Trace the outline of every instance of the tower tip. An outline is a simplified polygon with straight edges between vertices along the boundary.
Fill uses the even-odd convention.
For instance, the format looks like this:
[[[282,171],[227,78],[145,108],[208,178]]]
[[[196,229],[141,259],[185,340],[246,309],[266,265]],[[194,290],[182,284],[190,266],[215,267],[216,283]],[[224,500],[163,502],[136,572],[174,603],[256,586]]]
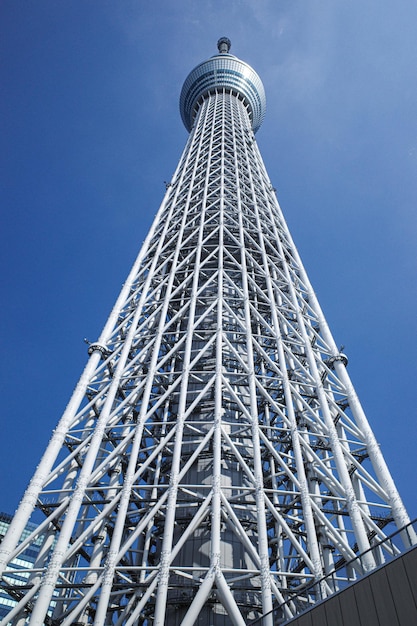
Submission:
[[[218,46],[219,53],[228,53],[230,49],[231,45],[231,41],[226,37],[222,37],[218,40],[217,44],[217,48]]]

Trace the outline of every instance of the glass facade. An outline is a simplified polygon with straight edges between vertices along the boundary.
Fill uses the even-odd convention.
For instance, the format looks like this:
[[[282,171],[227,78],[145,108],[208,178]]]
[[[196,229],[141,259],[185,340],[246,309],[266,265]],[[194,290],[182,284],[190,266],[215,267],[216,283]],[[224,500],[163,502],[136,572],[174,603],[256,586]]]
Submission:
[[[38,555],[44,537],[41,535],[36,539],[27,545],[29,546],[15,559],[11,563],[14,572],[9,575],[5,574],[4,577],[5,582],[14,586],[23,586],[27,584],[30,576],[30,571],[33,567]],[[17,600],[12,597],[2,588],[0,588],[0,620],[17,604]],[[12,521],[12,516],[5,513],[0,513],[0,544]],[[20,541],[24,541],[37,527],[37,525],[29,522],[22,534]]]

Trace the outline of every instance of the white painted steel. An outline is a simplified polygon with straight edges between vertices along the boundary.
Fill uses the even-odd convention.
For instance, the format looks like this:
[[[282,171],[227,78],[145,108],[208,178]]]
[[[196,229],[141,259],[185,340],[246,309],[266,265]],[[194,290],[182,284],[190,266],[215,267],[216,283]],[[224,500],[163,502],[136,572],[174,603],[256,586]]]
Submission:
[[[100,337],[90,348],[90,358],[61,421],[33,478],[0,549],[4,569],[2,585],[17,602],[0,626],[23,624],[165,625],[244,625],[290,599],[310,582],[317,580],[409,521],[382,455],[346,371],[344,355],[340,355],[287,228],[253,135],[253,112],[244,93],[221,83],[193,100],[194,127],[149,234]],[[43,545],[26,585],[13,585],[13,576],[23,573],[16,558],[41,540]],[[383,548],[377,548],[355,565],[358,576],[384,560]],[[38,523],[38,528],[18,542],[30,518]],[[337,579],[321,588],[321,595],[337,591]],[[288,619],[297,610],[291,602],[284,606]],[[262,623],[273,625],[271,613]],[[315,602],[309,593],[303,603]],[[405,545],[415,540],[407,535]]]

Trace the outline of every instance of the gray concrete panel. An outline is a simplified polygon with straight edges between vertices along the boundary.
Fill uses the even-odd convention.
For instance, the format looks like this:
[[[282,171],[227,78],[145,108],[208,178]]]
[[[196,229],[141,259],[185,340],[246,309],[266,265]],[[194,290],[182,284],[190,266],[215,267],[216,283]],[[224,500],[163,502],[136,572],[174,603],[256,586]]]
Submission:
[[[311,614],[311,612],[309,612],[299,617],[299,621],[295,622],[295,626],[314,626],[313,618]],[[325,623],[324,626],[326,626]]]
[[[414,579],[414,584],[411,585],[406,572],[403,559],[398,559],[389,566],[389,575],[388,579],[398,618],[400,624],[411,624],[416,621],[417,607],[413,594],[414,587],[416,586],[416,579]]]
[[[339,595],[332,597],[331,601],[325,602],[323,606],[324,606],[326,614],[327,622],[328,626],[344,626],[340,604]]]
[[[356,599],[355,594],[354,587],[349,587],[342,593],[338,596],[340,600],[341,613],[342,613],[343,626],[348,626],[351,624],[355,624],[358,626],[367,626],[366,623],[361,621]]]
[[[387,568],[382,568],[369,577],[369,580],[371,587],[380,626],[400,626],[395,607],[395,599],[392,595],[387,576]]]
[[[364,626],[380,626],[369,580],[369,578],[364,578],[359,585],[355,583],[354,590],[356,601],[361,620],[361,624]]]
[[[404,565],[407,575],[408,579],[414,599],[415,604],[417,605],[417,550],[416,548],[411,551],[405,554],[401,559]],[[416,622],[417,624],[417,617]]]
[[[314,615],[312,615],[312,626],[316,626],[320,623],[320,626],[331,626],[327,620],[325,607],[323,603],[316,608],[314,612]],[[304,624],[300,622],[300,626],[304,626]]]

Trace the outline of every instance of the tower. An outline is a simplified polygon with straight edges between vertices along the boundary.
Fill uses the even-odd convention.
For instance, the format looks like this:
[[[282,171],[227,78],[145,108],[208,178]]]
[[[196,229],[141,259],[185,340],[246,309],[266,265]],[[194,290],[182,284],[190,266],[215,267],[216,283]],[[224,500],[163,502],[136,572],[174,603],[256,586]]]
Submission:
[[[190,135],[157,216],[98,341],[89,346],[89,360],[0,547],[3,588],[16,603],[0,625],[15,624],[152,625],[244,625],[263,616],[263,624],[273,626],[272,609],[281,604],[286,618],[297,612],[294,596],[306,605],[314,600],[309,586],[316,583],[324,596],[337,589],[337,576],[329,584],[318,581],[360,553],[363,558],[353,567],[356,577],[371,570],[395,549],[380,543],[387,533],[410,522],[349,378],[346,356],[337,349],[286,225],[253,136],[265,117],[265,90],[255,70],[229,53],[230,42],[222,37],[217,55],[195,67],[185,81],[180,98],[181,117]],[[15,585],[18,557],[34,543],[39,547],[34,567],[27,571],[23,585]],[[31,518],[32,533],[21,537]]]

